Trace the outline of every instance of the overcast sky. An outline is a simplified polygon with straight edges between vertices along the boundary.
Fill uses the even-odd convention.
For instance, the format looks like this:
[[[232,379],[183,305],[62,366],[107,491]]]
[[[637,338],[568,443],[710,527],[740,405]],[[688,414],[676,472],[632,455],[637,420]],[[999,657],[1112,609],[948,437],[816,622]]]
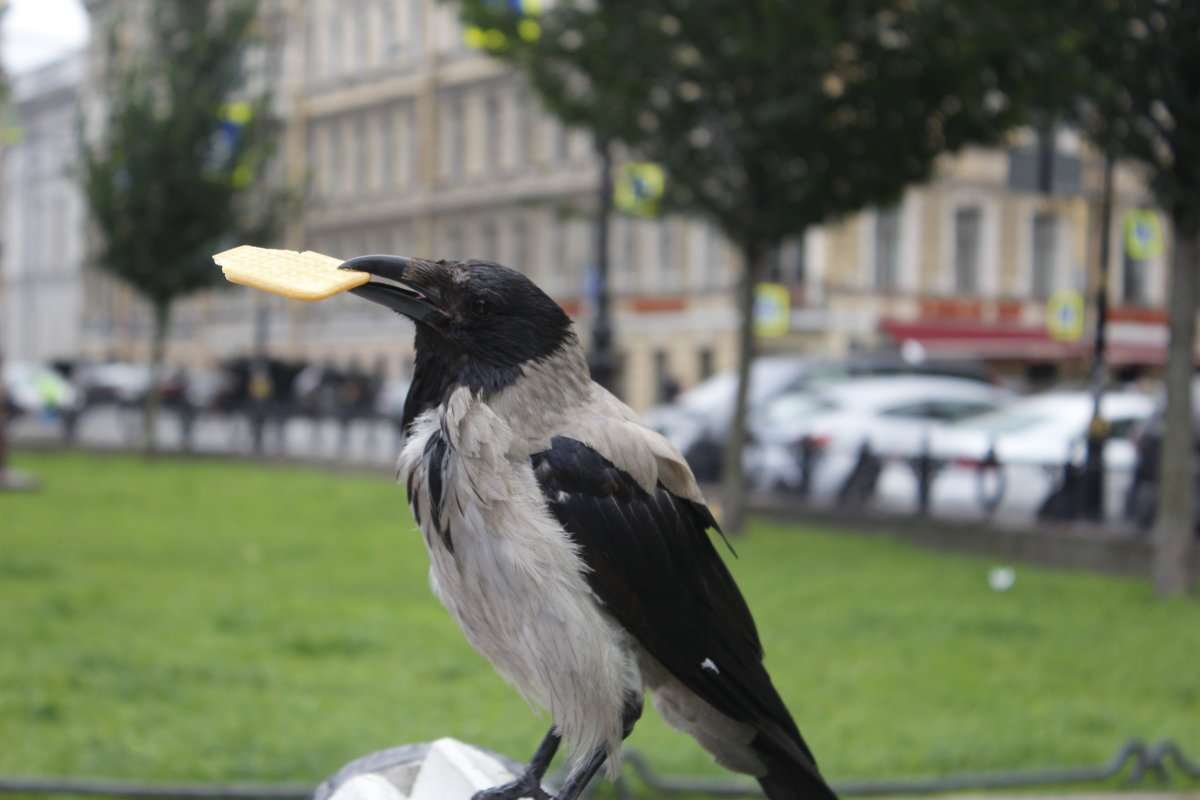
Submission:
[[[9,9],[3,20],[2,52],[5,69],[11,74],[18,74],[48,63],[68,51],[82,46],[87,39],[88,19],[80,0],[10,0]]]

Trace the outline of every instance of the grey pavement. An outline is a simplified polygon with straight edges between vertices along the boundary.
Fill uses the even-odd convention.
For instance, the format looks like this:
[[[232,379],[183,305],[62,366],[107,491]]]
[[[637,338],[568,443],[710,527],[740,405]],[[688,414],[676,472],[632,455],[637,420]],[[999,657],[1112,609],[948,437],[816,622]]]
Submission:
[[[197,416],[193,426],[190,452],[205,455],[260,456],[293,460],[349,464],[363,467],[392,468],[398,455],[398,439],[395,426],[387,419],[357,419],[345,425],[333,419],[314,420],[296,417],[281,425],[269,422],[263,427],[262,453],[255,453],[253,429],[244,416],[206,413]],[[140,409],[103,406],[87,410],[76,423],[73,445],[87,449],[108,450],[136,450],[142,447],[142,418]],[[9,446],[44,446],[65,443],[63,421],[59,418],[48,419],[23,414],[8,422]],[[164,453],[185,453],[183,429],[177,414],[165,409],[159,416],[156,432],[157,448]]]

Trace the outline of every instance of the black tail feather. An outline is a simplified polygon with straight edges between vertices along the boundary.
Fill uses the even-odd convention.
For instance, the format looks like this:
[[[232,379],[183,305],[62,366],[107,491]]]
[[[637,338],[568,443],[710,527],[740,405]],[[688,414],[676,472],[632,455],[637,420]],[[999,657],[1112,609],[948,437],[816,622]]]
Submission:
[[[821,775],[814,762],[797,756],[795,752],[786,752],[761,735],[752,743],[767,766],[767,773],[757,778],[768,800],[838,800],[837,796]]]

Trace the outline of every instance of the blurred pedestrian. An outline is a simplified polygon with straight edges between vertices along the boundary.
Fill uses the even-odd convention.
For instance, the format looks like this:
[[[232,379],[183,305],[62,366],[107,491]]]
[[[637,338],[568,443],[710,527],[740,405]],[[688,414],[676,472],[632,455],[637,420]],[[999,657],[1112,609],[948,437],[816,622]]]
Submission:
[[[185,452],[192,452],[194,443],[194,425],[197,414],[197,407],[194,401],[192,380],[186,368],[181,366],[176,373],[175,380],[177,392],[176,401],[176,409],[180,430],[181,449]]]
[[[268,407],[273,388],[272,378],[267,360],[262,357],[256,357],[251,361],[247,387],[249,402],[248,412],[251,429],[252,450],[254,454],[259,455],[263,453],[265,425]]]

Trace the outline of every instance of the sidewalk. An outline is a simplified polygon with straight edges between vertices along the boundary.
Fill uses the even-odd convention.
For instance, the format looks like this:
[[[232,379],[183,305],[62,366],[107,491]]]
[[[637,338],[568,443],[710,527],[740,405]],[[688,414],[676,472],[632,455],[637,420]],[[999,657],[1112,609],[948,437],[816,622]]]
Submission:
[[[162,411],[156,427],[158,450],[163,453],[189,453],[203,455],[250,456],[321,463],[326,462],[392,469],[398,456],[399,440],[395,426],[387,419],[357,419],[345,425],[334,419],[291,418],[281,427],[269,422],[264,427],[261,453],[254,453],[252,429],[243,416],[199,415],[193,425],[191,450],[184,450],[182,427],[177,416],[169,411]],[[72,446],[96,450],[140,450],[142,419],[140,409],[104,406],[89,410],[79,417]],[[26,415],[8,421],[9,447],[35,446],[40,447],[63,445],[64,437],[61,421],[48,421]]]

